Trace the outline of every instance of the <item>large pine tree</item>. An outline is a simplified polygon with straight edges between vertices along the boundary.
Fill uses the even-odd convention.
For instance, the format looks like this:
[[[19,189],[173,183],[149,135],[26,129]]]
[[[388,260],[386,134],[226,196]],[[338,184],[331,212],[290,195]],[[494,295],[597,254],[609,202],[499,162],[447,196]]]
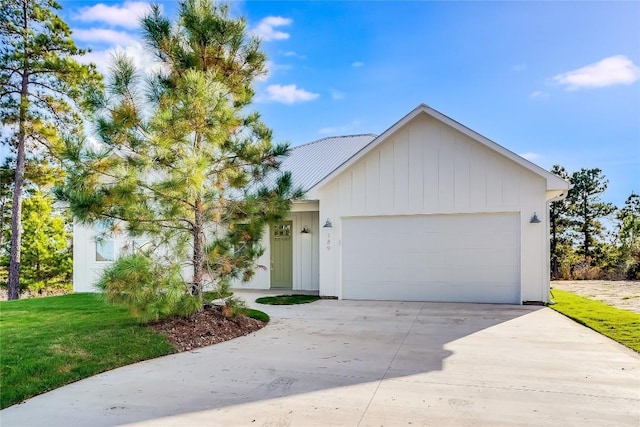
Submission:
[[[578,253],[584,257],[585,262],[592,263],[594,247],[602,233],[604,229],[601,220],[615,211],[614,205],[602,201],[599,196],[607,189],[608,181],[599,168],[583,169],[571,174],[570,181],[573,186],[568,194],[570,222],[574,230],[580,237],[581,241],[578,247]]]
[[[159,71],[145,79],[126,57],[116,58],[105,95],[96,94],[93,100],[98,112],[97,127],[101,147],[92,151],[79,144],[69,148],[69,176],[64,192],[76,218],[85,223],[100,222],[113,232],[124,229],[129,236],[144,236],[155,250],[145,254],[164,267],[189,263],[192,272],[183,279],[183,295],[200,302],[204,284],[226,282],[231,278],[249,279],[253,273],[255,260],[262,252],[259,242],[263,227],[270,221],[280,219],[288,212],[291,198],[300,195],[292,189],[290,174],[279,173],[280,159],[288,153],[288,146],[272,144],[270,130],[250,108],[254,93],[251,83],[265,72],[265,58],[258,39],[248,36],[244,20],[230,17],[228,7],[209,0],[189,0],[181,3],[178,21],[173,23],[163,16],[159,7],[155,5],[142,22],[145,39],[161,65]],[[117,301],[123,296],[121,274],[151,272],[148,260],[140,260],[139,254],[124,258],[105,274],[101,282],[103,289]],[[156,289],[157,284],[141,279],[137,283],[148,283],[149,288],[137,288],[140,294],[156,293],[160,299],[175,291],[174,279],[170,289]],[[143,80],[149,84],[143,91]],[[175,268],[168,274],[175,277]]]
[[[25,169],[28,157],[58,155],[60,147],[61,133],[77,133],[81,124],[79,102],[86,89],[99,83],[99,76],[93,67],[78,64],[74,57],[85,53],[76,47],[71,37],[70,29],[55,12],[61,7],[53,0],[3,0],[0,15],[0,119],[5,130],[9,130],[8,142],[14,151],[16,159],[11,218],[11,241],[8,292],[10,299],[17,299],[19,295],[22,201]]]

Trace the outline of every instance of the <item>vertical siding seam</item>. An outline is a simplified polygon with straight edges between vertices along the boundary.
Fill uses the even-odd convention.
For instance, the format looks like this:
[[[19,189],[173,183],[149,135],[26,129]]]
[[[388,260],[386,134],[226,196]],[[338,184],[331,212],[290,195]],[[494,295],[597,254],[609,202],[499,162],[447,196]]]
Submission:
[[[397,200],[396,196],[397,192],[395,191],[396,177],[395,170],[396,150],[396,146],[395,139],[393,139],[392,141],[391,139],[392,147],[392,163],[391,161],[392,169],[391,174],[392,188],[392,192],[393,196],[392,201],[392,210],[396,210],[395,209],[397,205],[396,200]]]
[[[368,153],[367,156],[360,161],[364,161],[364,211],[369,214],[370,210],[370,206],[368,192],[369,169],[369,162],[370,164],[369,158],[372,156]]]
[[[411,131],[411,127],[407,127],[406,136],[406,158],[405,156],[407,176],[406,185],[405,191],[407,196],[406,205],[407,211],[411,212],[411,172],[412,174],[411,165],[411,137],[412,133]]]
[[[453,198],[452,202],[453,210],[457,210],[457,193],[456,189],[457,185],[458,167],[458,156],[457,154],[459,145],[458,140],[458,135],[453,133],[453,140],[454,142],[451,148],[452,155],[453,171],[453,179],[452,188]]]
[[[484,166],[482,169],[484,176],[484,209],[488,209],[489,205],[488,194],[488,170],[487,172],[488,163],[486,159],[486,156],[483,155],[484,162]]]
[[[377,158],[377,177],[378,183],[377,187],[378,191],[378,205],[377,209],[379,214],[382,209],[381,210],[382,202],[382,184],[381,177],[382,173],[381,168],[382,149],[378,148],[376,152]]]
[[[504,208],[505,206],[505,175],[506,169],[504,164],[505,163],[501,161],[501,170],[500,168],[501,174],[501,180],[500,182],[502,190],[501,192],[502,198],[501,203],[501,207]]]
[[[420,160],[421,169],[420,171],[422,176],[420,178],[422,181],[422,192],[421,190],[422,198],[422,213],[425,209],[425,201],[426,197],[424,195],[425,190],[426,186],[424,179],[425,175],[425,168],[426,162],[425,155],[426,149],[424,141],[425,136],[429,128],[424,124],[420,133],[420,146],[422,150],[421,161]]]
[[[471,153],[472,145],[468,143],[465,145],[466,149],[466,170],[467,176],[466,174],[467,180],[467,209],[473,209],[472,202],[472,194],[471,196],[472,191],[471,184],[472,180],[471,175],[471,160],[472,158]]]
[[[353,167],[350,174],[350,184],[349,201],[350,209],[349,207],[349,211],[352,215],[353,214],[354,208],[354,204],[353,199],[354,201],[355,188],[354,190],[355,182],[355,172]]]
[[[436,210],[440,210],[441,205],[440,188],[441,188],[440,181],[441,157],[442,130],[442,126],[438,126],[438,130],[437,134],[438,138],[436,147],[437,149],[437,185],[436,198],[437,196],[436,205]]]

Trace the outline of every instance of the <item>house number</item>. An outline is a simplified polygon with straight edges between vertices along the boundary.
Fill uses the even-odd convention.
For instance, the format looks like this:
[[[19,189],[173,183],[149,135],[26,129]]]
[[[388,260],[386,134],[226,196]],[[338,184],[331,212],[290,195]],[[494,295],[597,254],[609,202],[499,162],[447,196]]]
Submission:
[[[327,235],[327,250],[330,250],[331,248],[331,237],[329,232]]]

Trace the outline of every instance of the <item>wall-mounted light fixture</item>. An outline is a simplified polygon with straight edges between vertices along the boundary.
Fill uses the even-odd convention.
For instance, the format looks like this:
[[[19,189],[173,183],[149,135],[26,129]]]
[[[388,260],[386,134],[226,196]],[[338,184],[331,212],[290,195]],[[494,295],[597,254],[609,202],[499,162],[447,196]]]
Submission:
[[[301,231],[301,234],[310,234],[311,232],[310,228],[308,226],[304,226]]]
[[[328,217],[323,227],[324,228],[332,228],[332,223],[330,219]]]
[[[534,212],[534,213],[530,220],[530,223],[534,224],[541,223],[540,219],[537,216],[536,212]]]

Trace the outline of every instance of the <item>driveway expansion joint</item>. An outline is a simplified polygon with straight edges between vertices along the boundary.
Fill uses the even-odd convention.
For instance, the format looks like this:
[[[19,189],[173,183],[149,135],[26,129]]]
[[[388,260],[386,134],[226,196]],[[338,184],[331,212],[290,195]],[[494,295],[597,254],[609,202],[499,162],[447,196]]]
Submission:
[[[398,355],[417,320],[420,316],[426,304],[423,303],[414,318],[410,326],[407,330],[401,342],[398,346],[394,355],[392,359],[388,365],[381,379],[380,379],[367,404],[357,425],[360,426],[366,414],[382,383],[387,376],[387,375]]]

